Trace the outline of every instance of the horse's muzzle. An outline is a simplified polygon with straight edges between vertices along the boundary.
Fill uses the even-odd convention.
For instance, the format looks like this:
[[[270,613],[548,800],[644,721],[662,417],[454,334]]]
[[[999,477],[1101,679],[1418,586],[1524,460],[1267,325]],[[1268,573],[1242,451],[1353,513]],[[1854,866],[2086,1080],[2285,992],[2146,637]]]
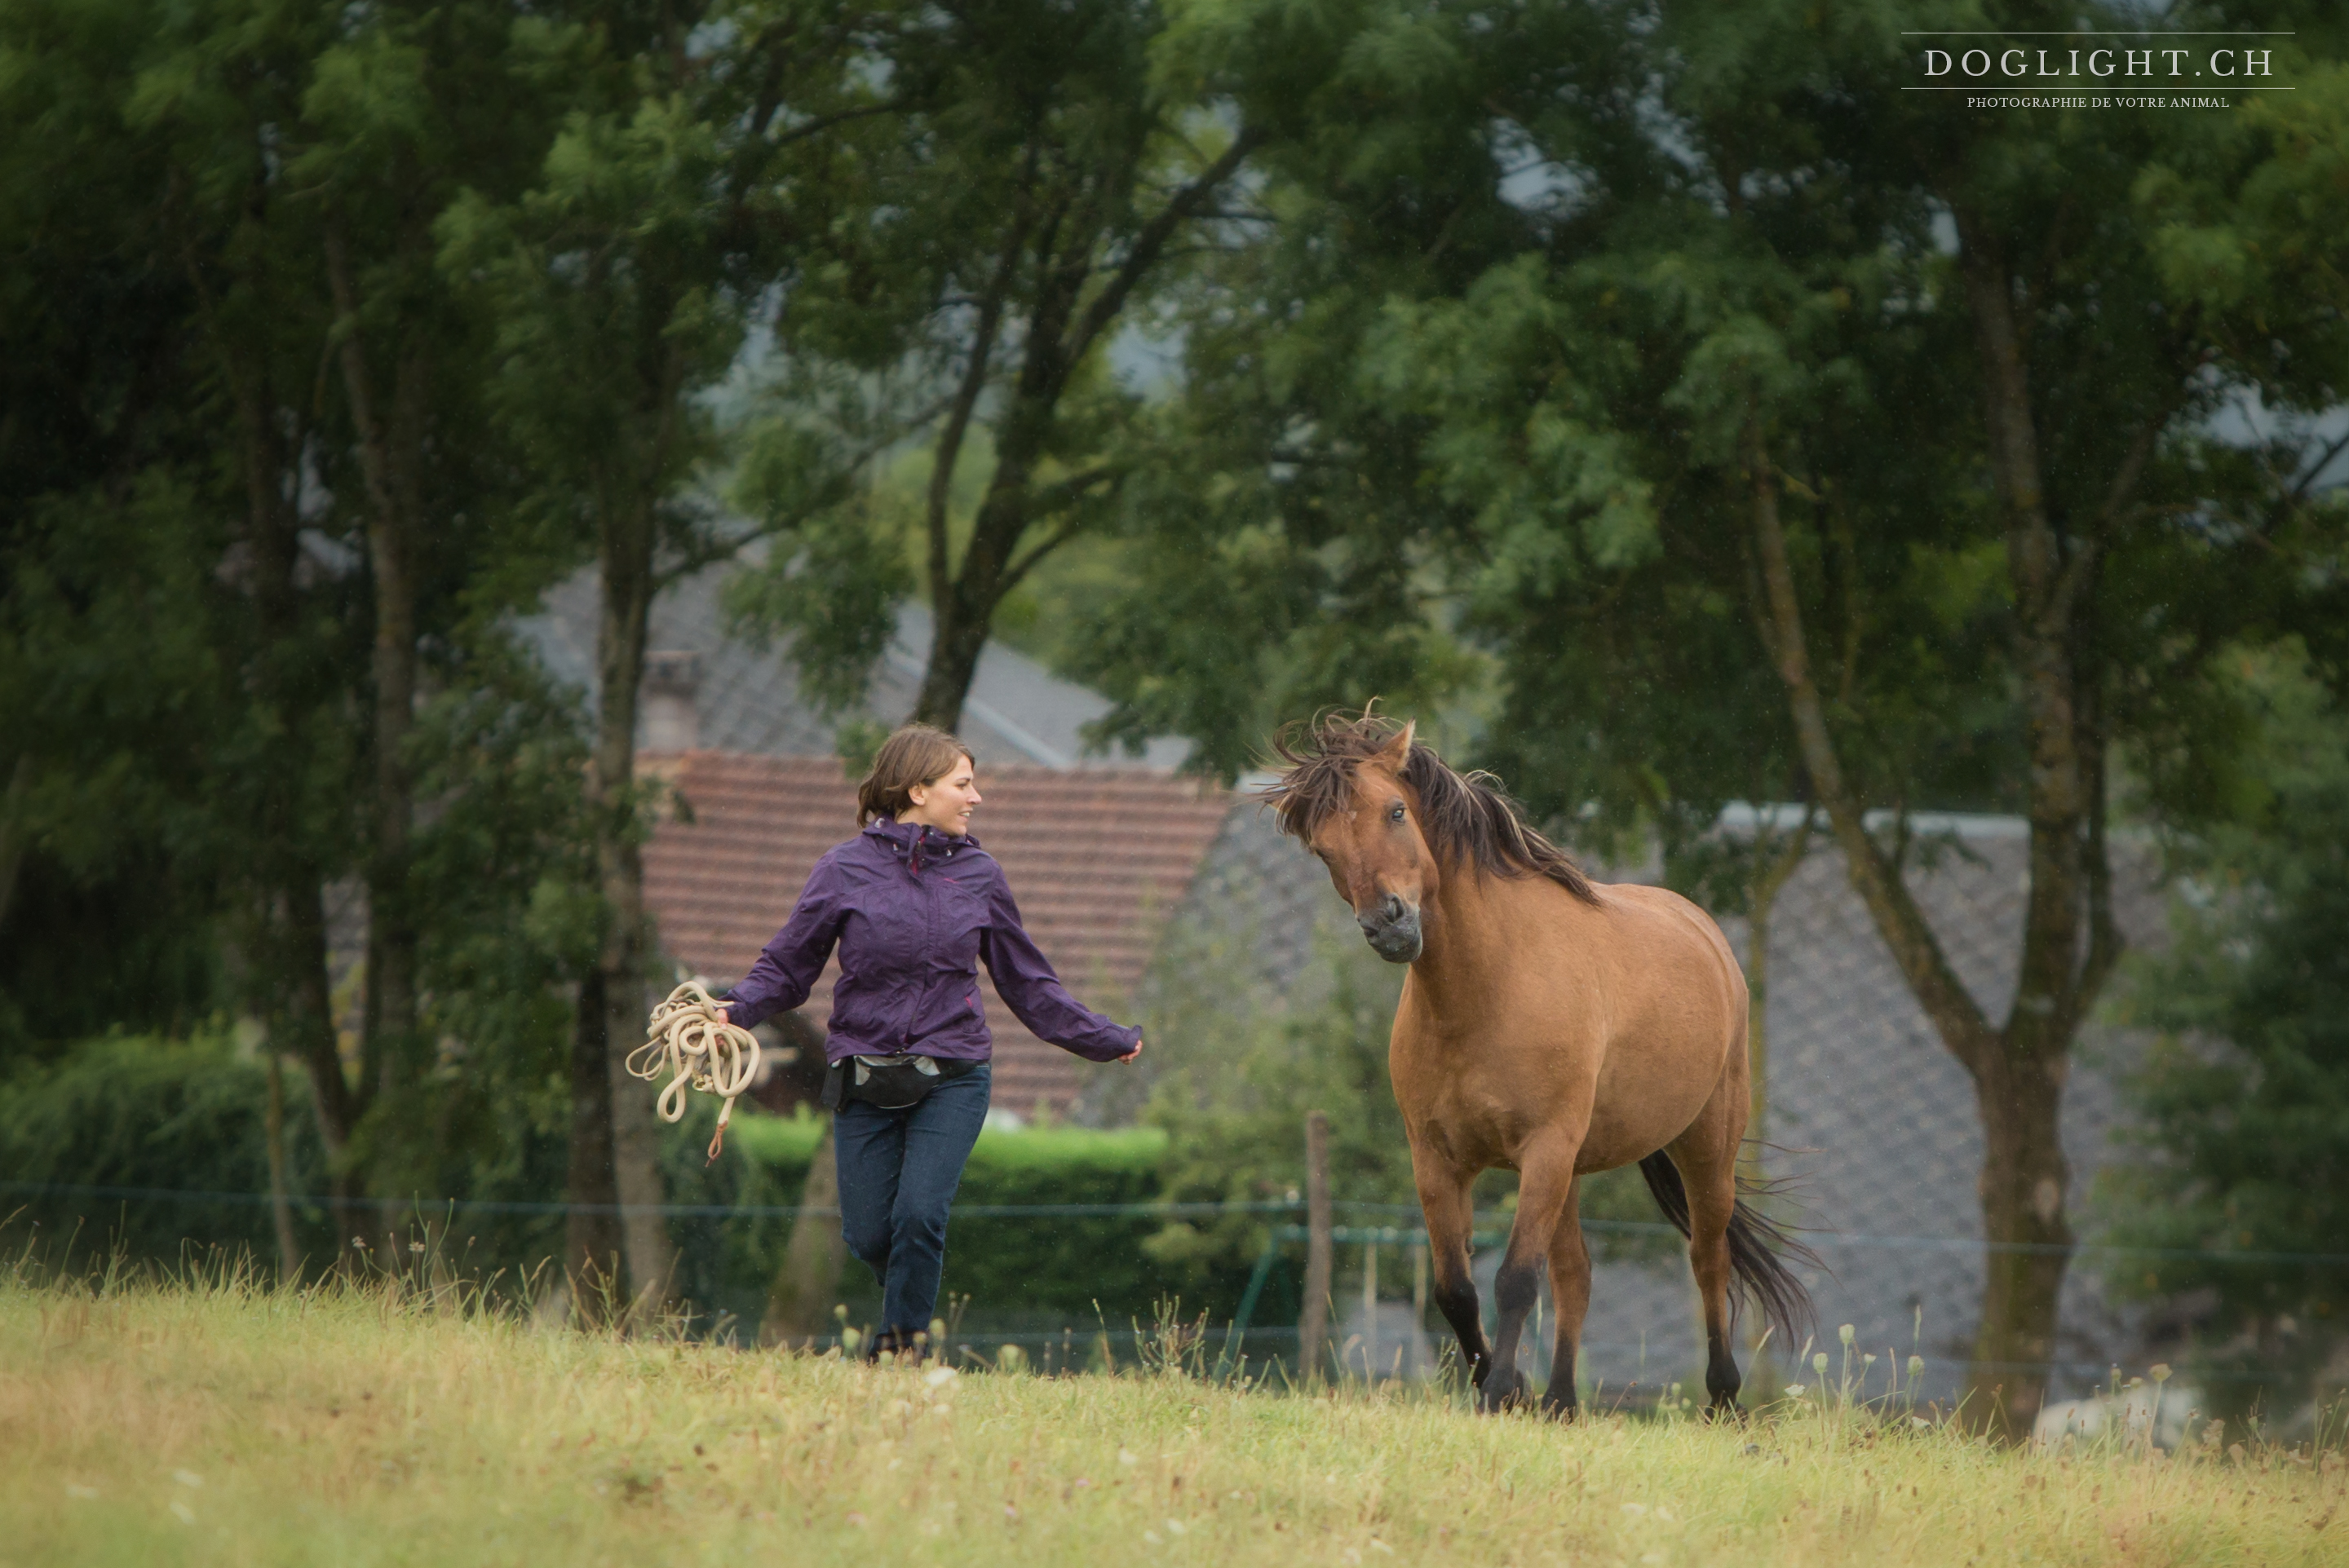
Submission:
[[[1372,950],[1389,963],[1409,963],[1418,959],[1423,946],[1420,911],[1392,893],[1381,896],[1368,911],[1357,911],[1357,921]]]

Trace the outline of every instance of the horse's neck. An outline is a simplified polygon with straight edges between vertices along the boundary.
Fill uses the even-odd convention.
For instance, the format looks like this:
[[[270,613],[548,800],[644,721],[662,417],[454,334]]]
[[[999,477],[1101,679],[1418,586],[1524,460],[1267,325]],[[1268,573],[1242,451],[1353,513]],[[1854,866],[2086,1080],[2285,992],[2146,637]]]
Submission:
[[[1533,923],[1553,913],[1538,890],[1547,884],[1535,878],[1504,879],[1464,869],[1441,883],[1435,901],[1436,920],[1423,923],[1423,953],[1413,967],[1414,980],[1440,1013],[1462,1018],[1480,1012],[1500,995],[1505,975],[1527,959],[1550,931],[1535,929]]]

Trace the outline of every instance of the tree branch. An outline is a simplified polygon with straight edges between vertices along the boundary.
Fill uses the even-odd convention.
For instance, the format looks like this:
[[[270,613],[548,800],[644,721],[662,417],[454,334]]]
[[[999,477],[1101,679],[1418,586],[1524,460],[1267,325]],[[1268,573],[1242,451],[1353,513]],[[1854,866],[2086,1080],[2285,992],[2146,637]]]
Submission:
[[[1866,830],[1863,805],[1848,786],[1808,659],[1800,604],[1778,509],[1778,490],[1757,418],[1748,425],[1746,460],[1755,557],[1769,631],[1764,639],[1787,692],[1803,761],[1847,861],[1847,872],[1907,981],[1950,1051],[1977,1075],[1993,1039],[1988,1021],[1952,969],[1940,944],[1898,872]]]
[[[951,590],[947,514],[954,470],[978,399],[985,388],[989,362],[1006,299],[1011,290],[1029,230],[1028,203],[1022,202],[1022,211],[1015,216],[984,295],[980,299],[968,359],[936,447],[926,502],[926,562],[933,606],[947,605]],[[1031,143],[1025,177],[1032,181],[1037,155]]]
[[[1143,226],[1112,278],[1079,319],[1062,362],[1074,365],[1112,320],[1117,316],[1133,288],[1159,258],[1160,253],[1177,228],[1203,207],[1217,189],[1236,172],[1249,154],[1266,139],[1265,132],[1253,126],[1243,126],[1225,152],[1195,181],[1169,199],[1165,206]]]

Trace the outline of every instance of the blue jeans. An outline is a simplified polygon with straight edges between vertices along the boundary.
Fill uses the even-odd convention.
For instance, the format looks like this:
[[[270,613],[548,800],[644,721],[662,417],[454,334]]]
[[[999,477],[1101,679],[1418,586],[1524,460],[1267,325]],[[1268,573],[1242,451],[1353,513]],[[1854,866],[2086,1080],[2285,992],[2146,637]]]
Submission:
[[[858,1100],[845,1100],[836,1112],[833,1130],[844,1241],[854,1255],[872,1268],[884,1291],[883,1327],[905,1337],[928,1328],[938,1296],[949,1208],[988,1108],[991,1068],[984,1062],[968,1073],[936,1086],[916,1106],[890,1111]]]

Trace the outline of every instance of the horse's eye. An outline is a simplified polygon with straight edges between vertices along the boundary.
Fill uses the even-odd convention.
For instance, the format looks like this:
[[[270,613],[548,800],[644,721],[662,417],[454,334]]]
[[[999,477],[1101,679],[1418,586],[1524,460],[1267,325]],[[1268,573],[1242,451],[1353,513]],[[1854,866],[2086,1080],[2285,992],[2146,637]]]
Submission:
[[[1404,820],[1406,814],[1405,807],[1399,802],[1392,806],[1388,814],[1390,821],[1399,823]]]

